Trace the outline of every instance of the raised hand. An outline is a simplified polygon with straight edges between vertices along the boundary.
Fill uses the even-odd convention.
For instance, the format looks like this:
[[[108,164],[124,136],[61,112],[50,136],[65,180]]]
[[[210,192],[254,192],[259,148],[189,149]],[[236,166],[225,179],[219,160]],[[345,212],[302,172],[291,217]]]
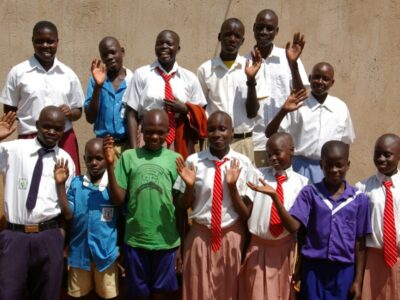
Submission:
[[[290,65],[296,63],[297,59],[299,58],[301,54],[305,44],[304,35],[302,35],[298,32],[294,34],[292,44],[289,42],[287,42],[286,47],[286,56]]]
[[[68,159],[60,158],[62,159],[57,159],[57,161],[54,167],[54,177],[56,184],[64,184],[68,178],[69,176]]]
[[[238,179],[240,175],[240,173],[242,169],[239,164],[239,161],[236,159],[232,159],[230,163],[229,169],[227,165],[225,168],[226,171],[225,176],[226,182],[228,186],[231,185],[236,185]]]
[[[62,111],[64,114],[66,118],[70,120],[72,117],[72,112],[69,106],[65,104],[60,105],[59,107]]]
[[[304,101],[307,97],[307,93],[305,89],[302,89],[296,92],[292,91],[291,93],[285,102],[283,106],[283,109],[287,112],[291,112],[296,110],[300,108],[304,103]]]
[[[7,138],[10,135],[14,132],[17,126],[16,122],[15,124],[16,116],[16,112],[12,111],[9,111],[7,114],[3,115],[0,119],[0,140]]]
[[[179,175],[188,187],[193,187],[195,183],[196,175],[194,165],[192,161],[189,166],[187,166],[182,157],[177,157],[176,162],[177,170]]]
[[[113,165],[114,163],[115,158],[114,141],[112,137],[108,135],[107,136],[103,138],[103,151],[105,159],[108,165]]]
[[[94,79],[97,85],[103,85],[107,77],[106,68],[104,64],[102,64],[101,60],[100,60],[96,58],[92,60],[91,67],[91,72]]]
[[[257,192],[258,192],[269,195],[270,196],[276,195],[276,190],[265,182],[261,177],[259,180],[262,185],[258,185],[254,184],[251,182],[247,182],[247,186],[251,189]]]
[[[262,58],[261,53],[257,47],[256,47],[254,51],[251,52],[252,59],[252,63],[250,66],[250,62],[247,58],[245,68],[245,73],[248,79],[249,80],[253,80],[258,72],[261,66],[262,62]]]

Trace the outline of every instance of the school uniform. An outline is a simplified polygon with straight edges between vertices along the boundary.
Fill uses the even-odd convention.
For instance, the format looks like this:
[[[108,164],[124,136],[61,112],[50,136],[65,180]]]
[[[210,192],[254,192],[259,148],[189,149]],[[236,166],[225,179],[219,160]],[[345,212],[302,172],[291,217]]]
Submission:
[[[400,174],[398,169],[397,173],[390,177],[386,176],[380,172],[356,184],[356,187],[368,196],[371,215],[372,234],[366,238],[367,254],[366,265],[364,275],[364,281],[362,295],[362,299],[370,300],[391,300],[400,299],[400,259],[391,269],[385,262],[383,250],[383,220],[386,198],[385,188],[383,182],[387,180],[391,181],[393,185],[391,188],[393,198],[394,218],[396,230],[396,245],[399,252],[400,248]]]
[[[285,49],[273,45],[270,55],[266,59],[262,59],[262,64],[256,76],[257,85],[256,86],[257,96],[260,106],[253,131],[253,140],[255,155],[256,167],[262,167],[266,166],[266,154],[265,147],[267,140],[265,133],[266,126],[271,122],[284,103],[287,98],[290,94],[292,86],[292,74],[286,56]],[[297,64],[301,79],[305,87],[309,86],[307,74],[303,65],[299,58]],[[244,58],[252,59],[250,51]]]
[[[302,189],[289,213],[294,217],[305,227],[306,233],[304,244],[301,251],[303,258],[301,272],[301,284],[300,299],[347,299],[347,294],[354,280],[355,268],[355,244],[357,238],[361,238],[371,233],[371,228],[368,203],[366,195],[357,190],[345,181],[345,190],[337,200],[332,199],[323,181],[316,184],[306,186]]]
[[[282,121],[280,125],[279,131],[289,133],[293,137],[295,149],[295,156],[293,160],[293,169],[297,172],[308,178],[314,183],[321,181],[323,177],[323,173],[320,167],[321,149],[324,143],[331,140],[337,140],[349,144],[354,143],[355,135],[350,113],[346,104],[338,98],[329,95],[321,105],[310,92],[309,97],[304,100],[304,105],[297,110],[293,112],[288,113]]]
[[[23,299],[23,293],[26,288],[33,299],[58,299],[61,286],[61,281],[63,266],[63,253],[64,239],[56,219],[61,214],[54,176],[54,166],[57,159],[63,159],[69,161],[69,177],[66,183],[67,187],[75,173],[75,169],[70,157],[66,152],[56,146],[53,148],[53,152],[45,154],[43,158],[43,169],[36,204],[32,210],[26,209],[26,201],[31,185],[33,172],[38,156],[38,150],[42,147],[36,138],[10,141],[0,144],[0,171],[4,177],[4,211],[7,222],[7,228],[0,232],[0,294],[2,299],[15,300]]]
[[[189,216],[192,226],[184,242],[183,291],[183,299],[191,300],[212,299],[238,299],[238,275],[240,267],[244,234],[244,229],[231,200],[228,188],[225,179],[225,169],[233,159],[237,159],[242,169],[237,183],[237,187],[240,195],[252,198],[253,192],[246,185],[247,181],[255,182],[256,172],[249,159],[243,155],[231,149],[223,159],[229,159],[220,167],[221,171],[222,187],[223,193],[221,219],[222,238],[221,247],[218,251],[211,250],[211,234],[213,190],[215,171],[215,161],[221,161],[208,150],[188,156],[187,164],[193,163],[196,171],[196,177],[194,189],[194,201]],[[183,193],[186,187],[180,176],[173,187]]]
[[[254,158],[252,138],[254,126],[254,118],[248,119],[246,110],[247,90],[247,77],[245,73],[245,67],[246,61],[244,57],[237,55],[234,63],[229,69],[219,56],[205,62],[198,68],[197,73],[202,89],[207,100],[207,104],[206,111],[208,116],[217,111],[223,111],[229,114],[232,118],[234,131],[234,138],[231,144],[232,149],[247,156],[253,162]]]
[[[251,234],[251,239],[245,260],[240,271],[239,284],[239,299],[262,299],[267,300],[284,299],[288,299],[289,295],[290,282],[293,269],[294,251],[296,240],[294,234],[291,234],[285,229],[277,236],[271,233],[270,229],[271,209],[274,201],[267,195],[260,193],[256,193],[253,200],[253,206],[251,215],[248,221],[248,228]],[[287,211],[291,208],[300,190],[308,183],[308,179],[296,173],[290,167],[283,173],[287,178],[282,184],[284,196],[284,206]],[[262,178],[271,186],[276,189],[277,185],[277,180],[275,176],[275,170],[271,167],[258,169],[260,170],[258,178]]]

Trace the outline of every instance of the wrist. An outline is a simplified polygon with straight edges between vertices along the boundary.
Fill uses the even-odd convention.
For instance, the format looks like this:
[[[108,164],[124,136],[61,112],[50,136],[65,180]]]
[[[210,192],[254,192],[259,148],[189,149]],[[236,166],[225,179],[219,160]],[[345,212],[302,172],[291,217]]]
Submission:
[[[248,87],[252,86],[256,86],[257,84],[257,82],[255,78],[249,78],[248,76],[246,83],[246,84]]]

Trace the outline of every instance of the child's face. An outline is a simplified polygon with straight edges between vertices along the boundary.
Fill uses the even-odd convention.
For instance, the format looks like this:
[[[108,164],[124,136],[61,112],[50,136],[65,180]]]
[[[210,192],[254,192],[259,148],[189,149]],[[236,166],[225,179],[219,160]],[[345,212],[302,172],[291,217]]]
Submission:
[[[327,94],[329,90],[332,86],[334,83],[334,72],[332,68],[327,65],[323,64],[319,64],[315,66],[314,67],[312,73],[309,78],[311,89],[313,94],[317,96],[321,96]]]
[[[177,38],[173,33],[166,31],[164,31],[157,36],[155,47],[155,53],[157,57],[159,62],[162,64],[166,64],[171,62],[175,60],[176,56],[180,49],[180,47],[179,42]]]
[[[210,146],[213,150],[220,151],[224,151],[228,149],[231,141],[233,137],[233,129],[231,120],[226,116],[222,114],[216,114],[212,115],[209,119],[207,125],[208,135],[208,139]]]
[[[57,33],[52,30],[48,28],[42,28],[33,33],[32,41],[36,57],[41,61],[46,62],[53,62],[57,51],[58,43],[58,37]]]
[[[268,140],[266,149],[267,155],[267,159],[272,167],[277,171],[281,171],[285,170],[291,166],[291,164],[293,153],[293,149],[290,145],[290,141],[282,139],[279,140],[274,140],[272,141]]]
[[[160,149],[164,143],[166,138],[168,134],[169,126],[168,116],[163,114],[152,114],[148,113],[143,121],[142,125],[142,129],[144,144],[145,148],[151,151],[156,151]]]
[[[89,142],[86,146],[85,151],[84,158],[87,168],[92,180],[96,180],[101,178],[103,175],[105,171],[107,165],[103,152],[102,142],[96,140]]]
[[[397,172],[398,164],[400,157],[400,148],[398,142],[391,138],[387,137],[383,138],[377,140],[375,147],[374,154],[374,161],[375,165],[379,172],[387,176],[391,176]]]
[[[64,132],[65,122],[65,117],[61,110],[57,109],[58,110],[44,108],[46,110],[40,114],[39,120],[35,123],[38,131],[37,136],[39,140],[45,147],[50,148],[54,147],[59,141],[62,137]]]
[[[117,72],[121,69],[123,65],[124,49],[120,47],[120,46],[115,40],[111,39],[107,39],[102,43],[101,44],[99,48],[100,56],[102,61],[105,65],[107,70],[107,72]]]
[[[254,37],[256,41],[259,48],[264,48],[270,46],[273,41],[279,30],[277,18],[273,14],[266,14],[257,18],[253,26]]]
[[[220,40],[221,46],[221,52],[226,54],[235,55],[237,54],[240,48],[244,41],[244,29],[241,24],[234,21],[225,23],[222,27],[218,37],[219,42]]]
[[[341,184],[345,178],[347,172],[349,168],[350,163],[347,157],[343,155],[340,151],[330,151],[322,156],[321,161],[321,167],[323,171],[326,184],[335,186]]]

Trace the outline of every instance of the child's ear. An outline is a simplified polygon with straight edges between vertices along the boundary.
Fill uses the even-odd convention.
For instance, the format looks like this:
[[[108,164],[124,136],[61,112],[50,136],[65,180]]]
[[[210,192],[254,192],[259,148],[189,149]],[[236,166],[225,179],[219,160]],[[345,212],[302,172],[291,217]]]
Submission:
[[[221,42],[221,33],[219,33],[218,36],[218,41]]]
[[[279,32],[279,27],[280,26],[276,27],[276,36]]]
[[[121,47],[120,50],[122,52],[123,56],[125,55],[125,51],[124,47]]]
[[[308,79],[310,83],[311,81],[311,74],[309,74]]]

